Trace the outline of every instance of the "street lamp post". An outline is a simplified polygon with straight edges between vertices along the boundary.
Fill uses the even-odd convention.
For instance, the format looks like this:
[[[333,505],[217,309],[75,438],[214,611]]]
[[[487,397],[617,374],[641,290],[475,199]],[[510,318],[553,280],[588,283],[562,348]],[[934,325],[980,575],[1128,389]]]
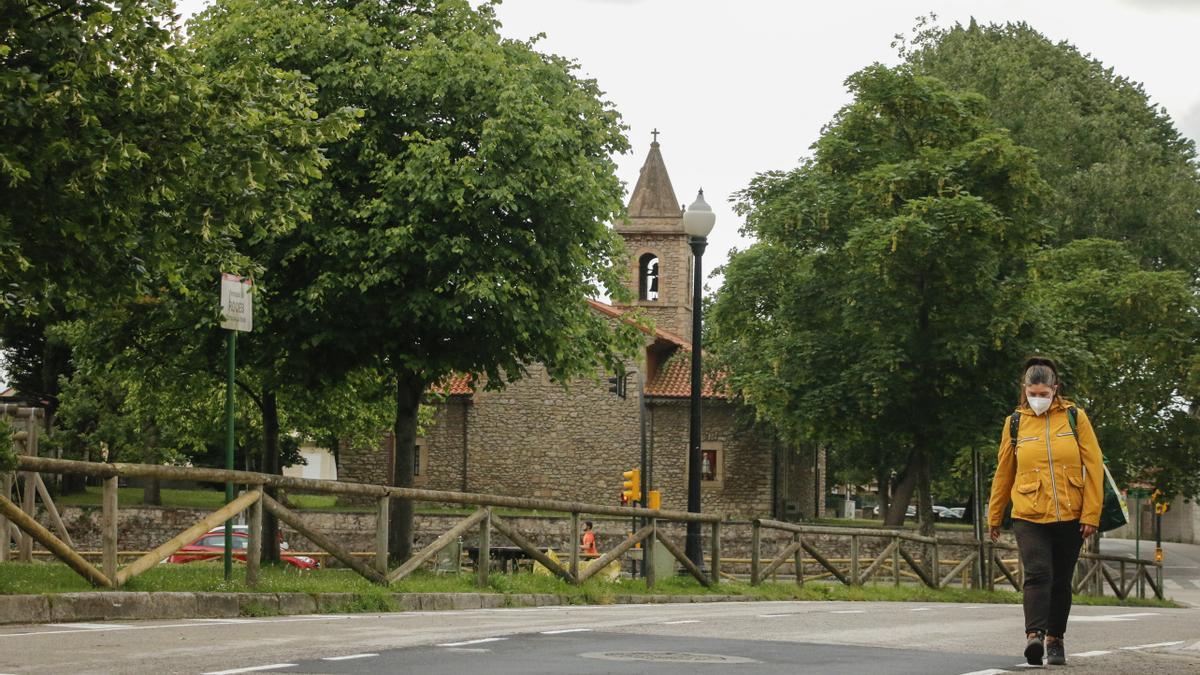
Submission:
[[[701,362],[702,354],[701,334],[702,316],[701,300],[703,280],[701,262],[707,243],[707,237],[715,224],[715,215],[704,199],[702,188],[695,201],[688,207],[683,216],[683,227],[688,236],[694,259],[691,376],[687,510],[692,513],[699,513],[701,509],[701,411],[702,389]],[[697,567],[703,568],[700,522],[687,522],[686,555]]]

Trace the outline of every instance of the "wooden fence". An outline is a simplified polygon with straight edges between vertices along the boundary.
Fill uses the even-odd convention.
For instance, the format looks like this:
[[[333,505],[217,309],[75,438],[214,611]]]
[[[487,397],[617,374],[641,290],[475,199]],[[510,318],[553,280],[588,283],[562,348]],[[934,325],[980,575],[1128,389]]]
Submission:
[[[387,585],[403,579],[474,528],[479,532],[478,584],[486,585],[493,529],[554,574],[576,585],[584,582],[642,542],[657,541],[700,583],[713,586],[729,575],[722,572],[721,515],[597,505],[578,502],[406,488],[272,475],[245,471],[139,464],[85,462],[37,457],[38,410],[4,404],[0,412],[19,422],[13,441],[19,456],[19,478],[23,486],[20,506],[12,501],[13,473],[0,472],[0,562],[10,559],[10,537],[17,541],[17,560],[31,562],[35,541],[94,585],[117,589],[221,523],[248,511],[247,586],[259,583],[263,509],[306,536],[316,546],[371,582]],[[1000,552],[1016,550],[1009,544],[924,536],[904,530],[810,526],[765,519],[753,519],[749,581],[755,585],[792,563],[797,583],[828,577],[847,585],[859,586],[878,576],[889,576],[897,586],[903,578],[912,578],[930,588],[943,588],[955,582],[990,589],[1006,581],[1019,591],[1025,575],[1019,559],[1005,559]],[[247,491],[157,547],[120,566],[118,544],[118,478],[245,484]],[[375,498],[377,515],[373,557],[351,551],[305,522],[303,517],[265,494],[264,486],[314,493]],[[101,567],[97,568],[76,550],[40,473],[84,475],[103,479]],[[476,510],[393,570],[388,567],[389,508],[391,499],[478,506]],[[1075,591],[1102,593],[1101,577],[1122,600],[1136,588],[1140,598],[1147,584],[1160,599],[1164,596],[1149,570],[1162,563],[1084,552],[1075,581]],[[492,510],[497,507],[568,513],[570,557],[564,568]],[[581,569],[578,542],[583,514],[636,517],[642,525],[623,541]],[[707,573],[696,566],[658,524],[697,522],[711,527]],[[792,541],[763,567],[761,539],[763,529],[790,533]],[[808,534],[849,539],[849,558],[836,558],[823,554]],[[874,558],[859,555],[863,538],[885,539],[890,543]],[[35,520],[37,496],[41,498],[57,536]],[[942,560],[939,552],[948,546],[973,549],[961,559]],[[984,555],[984,579],[968,573]],[[644,567],[647,586],[654,587],[654,564]],[[806,576],[806,565],[816,565],[819,571]]]

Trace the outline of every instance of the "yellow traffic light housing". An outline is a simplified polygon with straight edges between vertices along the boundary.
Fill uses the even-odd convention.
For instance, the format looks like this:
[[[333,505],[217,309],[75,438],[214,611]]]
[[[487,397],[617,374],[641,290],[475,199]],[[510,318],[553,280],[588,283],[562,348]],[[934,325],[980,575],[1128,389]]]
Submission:
[[[658,490],[650,490],[648,493],[648,508],[653,509],[657,509],[661,508],[661,492]]]
[[[640,501],[641,497],[640,469],[633,469],[622,473],[623,478],[622,495],[628,502]]]

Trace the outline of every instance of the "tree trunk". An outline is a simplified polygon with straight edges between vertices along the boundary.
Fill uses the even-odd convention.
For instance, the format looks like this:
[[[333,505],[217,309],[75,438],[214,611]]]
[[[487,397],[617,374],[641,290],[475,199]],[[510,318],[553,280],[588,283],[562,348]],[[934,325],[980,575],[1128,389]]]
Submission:
[[[413,483],[419,405],[426,384],[418,374],[405,370],[396,370],[395,415],[393,430],[394,444],[393,485],[399,487],[412,487]],[[413,546],[413,505],[411,500],[392,499],[390,503],[389,526],[389,558],[393,564],[401,564],[411,557]]]
[[[262,465],[262,472],[277,475],[281,473],[280,464],[279,425],[278,406],[276,393],[272,388],[264,386],[261,399],[262,403],[263,432],[264,436],[264,449]],[[277,517],[264,508],[261,539],[262,543],[261,562],[273,564],[280,562],[279,535],[279,525]],[[265,492],[274,499],[278,499],[278,488],[266,485]]]
[[[890,526],[902,526],[905,520],[907,507],[917,486],[919,470],[919,456],[915,448],[910,453],[905,469],[894,484],[886,519],[883,525]]]
[[[145,441],[146,447],[142,461],[153,464],[159,463],[158,447],[159,443],[157,426],[152,422],[145,427]],[[161,506],[161,482],[155,478],[149,478],[143,487],[143,505]]]
[[[891,500],[890,497],[891,483],[890,476],[891,472],[889,467],[880,465],[877,469],[878,501],[879,512],[881,516],[886,517],[890,509]]]
[[[919,453],[917,489],[918,493],[918,508],[917,512],[919,524],[919,532],[924,536],[934,536],[934,519],[933,504],[931,492],[931,480],[929,463],[924,453]]]

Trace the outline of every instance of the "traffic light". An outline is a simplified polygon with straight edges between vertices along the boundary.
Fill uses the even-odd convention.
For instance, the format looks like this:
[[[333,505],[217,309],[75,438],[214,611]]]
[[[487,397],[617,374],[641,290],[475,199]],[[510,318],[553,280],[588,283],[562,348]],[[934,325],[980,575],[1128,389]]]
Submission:
[[[638,501],[641,499],[640,469],[634,469],[626,471],[622,474],[624,480],[622,488],[622,497],[629,502]]]
[[[623,374],[619,376],[612,376],[608,378],[609,388],[609,392],[615,394],[622,399],[626,399],[626,378]]]

